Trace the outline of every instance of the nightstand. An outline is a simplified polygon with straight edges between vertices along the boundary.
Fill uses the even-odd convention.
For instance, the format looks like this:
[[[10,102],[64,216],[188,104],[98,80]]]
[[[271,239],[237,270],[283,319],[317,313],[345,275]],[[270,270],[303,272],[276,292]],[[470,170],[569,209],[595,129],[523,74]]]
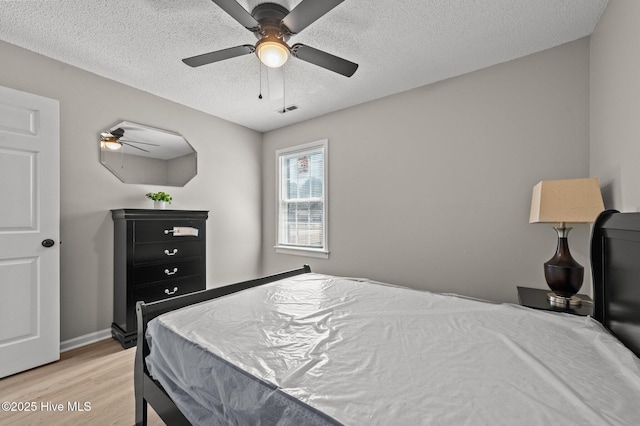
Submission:
[[[584,301],[580,306],[557,306],[550,304],[547,298],[547,294],[550,290],[539,289],[517,286],[518,296],[518,300],[521,305],[537,309],[574,314],[582,316],[593,315],[593,301],[589,296],[582,294],[575,295]]]

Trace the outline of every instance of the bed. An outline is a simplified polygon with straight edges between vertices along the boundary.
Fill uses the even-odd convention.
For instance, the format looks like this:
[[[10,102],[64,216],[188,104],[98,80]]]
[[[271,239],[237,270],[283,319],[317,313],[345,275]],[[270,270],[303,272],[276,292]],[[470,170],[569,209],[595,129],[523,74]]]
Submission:
[[[170,425],[206,424],[265,425],[479,424],[635,424],[640,416],[640,270],[640,213],[621,213],[610,210],[602,213],[593,227],[591,254],[594,288],[594,318],[540,311],[509,304],[498,304],[451,295],[439,295],[359,278],[348,278],[312,273],[309,267],[152,303],[137,303],[138,341],[135,366],[136,424],[146,424],[147,403]]]

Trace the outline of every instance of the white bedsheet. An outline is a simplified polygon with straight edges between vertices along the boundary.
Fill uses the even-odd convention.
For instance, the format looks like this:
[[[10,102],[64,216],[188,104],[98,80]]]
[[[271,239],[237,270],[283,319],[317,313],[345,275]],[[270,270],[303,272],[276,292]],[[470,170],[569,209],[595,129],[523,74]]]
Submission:
[[[317,274],[305,274],[162,315],[149,323],[150,333],[161,328],[193,341],[196,345],[346,425],[608,425],[640,425],[640,361],[593,319],[530,309],[508,304],[495,304],[397,287],[362,279],[340,278]],[[152,338],[148,364],[153,375],[155,354],[163,343]]]

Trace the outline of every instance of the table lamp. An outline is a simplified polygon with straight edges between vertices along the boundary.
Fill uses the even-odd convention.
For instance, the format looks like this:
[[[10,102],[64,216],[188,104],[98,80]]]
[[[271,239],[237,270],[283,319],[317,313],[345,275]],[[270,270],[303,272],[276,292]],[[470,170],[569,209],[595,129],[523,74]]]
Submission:
[[[588,223],[593,222],[604,208],[601,192],[597,178],[586,178],[582,179],[571,179],[542,181],[534,186],[533,191],[529,223],[556,223],[560,224],[555,228],[558,236],[558,242],[555,255],[543,265],[546,282],[552,291],[547,295],[550,303],[563,306],[570,305],[576,306],[581,304],[581,299],[575,296],[582,286],[584,275],[584,268],[571,257],[568,244],[568,234],[572,227],[566,227],[566,223]]]

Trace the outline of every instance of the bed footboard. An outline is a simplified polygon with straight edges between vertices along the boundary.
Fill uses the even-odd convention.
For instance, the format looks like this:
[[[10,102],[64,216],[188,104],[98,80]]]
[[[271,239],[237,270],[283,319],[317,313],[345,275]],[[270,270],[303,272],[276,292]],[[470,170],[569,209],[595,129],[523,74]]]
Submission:
[[[190,425],[187,419],[178,409],[159,383],[151,378],[147,370],[144,360],[150,351],[145,336],[148,322],[161,314],[184,307],[276,281],[298,275],[311,272],[309,265],[305,265],[301,268],[273,275],[216,288],[205,290],[151,303],[138,302],[136,307],[137,323],[137,344],[134,371],[134,384],[136,411],[135,417],[136,425],[147,425],[147,404],[150,404],[166,424],[177,425]]]

